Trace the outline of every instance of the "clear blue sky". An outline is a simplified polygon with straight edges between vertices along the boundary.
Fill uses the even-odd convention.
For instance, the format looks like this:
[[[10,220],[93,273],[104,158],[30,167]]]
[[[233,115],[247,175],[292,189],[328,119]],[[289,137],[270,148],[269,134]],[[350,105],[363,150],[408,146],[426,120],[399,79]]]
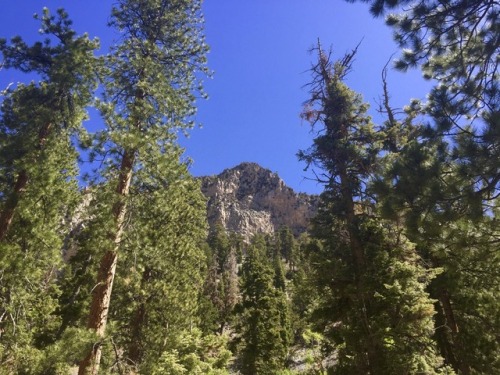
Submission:
[[[308,70],[315,57],[307,52],[319,37],[325,47],[332,45],[336,56],[341,57],[345,51],[352,49],[362,40],[353,70],[348,77],[348,84],[372,104],[371,113],[376,121],[382,121],[376,112],[376,103],[381,94],[381,71],[385,64],[398,49],[392,40],[391,30],[384,25],[383,19],[372,19],[366,4],[351,4],[341,0],[206,0],[204,4],[207,41],[211,48],[209,55],[209,66],[215,73],[213,78],[206,81],[205,88],[211,98],[207,101],[199,101],[197,119],[203,126],[192,131],[189,139],[181,140],[187,155],[194,160],[192,171],[194,175],[216,174],[243,161],[253,161],[278,173],[287,184],[298,191],[317,193],[323,189],[315,183],[304,178],[312,175],[303,171],[304,165],[297,161],[296,152],[311,145],[313,135],[307,123],[303,123],[299,116],[303,102],[307,99],[307,91],[303,86],[311,80]],[[113,38],[113,31],[106,26],[112,2],[108,0],[22,0],[18,1],[3,1],[0,16],[0,37],[8,38],[19,34],[29,41],[37,40],[39,24],[31,16],[46,6],[53,11],[63,6],[74,21],[74,27],[78,33],[88,32],[91,37],[99,37],[102,45],[101,52],[105,53]],[[428,90],[429,85],[421,79],[418,70],[404,74],[391,70],[389,80],[393,106],[401,107],[414,97],[423,98]],[[0,89],[9,83],[26,79],[15,72],[2,70],[0,74]],[[92,118],[87,125],[98,123],[98,119]]]

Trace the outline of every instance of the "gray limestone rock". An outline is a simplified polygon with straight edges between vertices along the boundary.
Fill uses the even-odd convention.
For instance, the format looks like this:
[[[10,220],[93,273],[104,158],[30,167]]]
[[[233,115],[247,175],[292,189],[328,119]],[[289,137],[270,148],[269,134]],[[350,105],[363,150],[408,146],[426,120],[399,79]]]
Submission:
[[[202,190],[207,198],[207,215],[210,226],[212,227],[219,223],[228,231],[240,233],[247,242],[254,233],[271,233],[277,230],[282,226],[287,226],[297,235],[306,231],[310,220],[316,213],[318,201],[318,197],[295,192],[283,182],[277,174],[254,163],[243,163],[235,167],[225,170],[217,176],[202,177]]]

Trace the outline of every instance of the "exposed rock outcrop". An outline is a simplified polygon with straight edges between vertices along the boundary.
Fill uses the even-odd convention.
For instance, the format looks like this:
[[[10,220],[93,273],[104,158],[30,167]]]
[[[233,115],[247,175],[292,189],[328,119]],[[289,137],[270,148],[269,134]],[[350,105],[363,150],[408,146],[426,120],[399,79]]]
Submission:
[[[226,230],[239,233],[247,241],[254,233],[271,233],[277,230],[282,226],[287,226],[297,235],[307,230],[310,218],[315,214],[319,197],[295,192],[283,182],[277,174],[254,163],[243,163],[233,168],[227,169],[217,176],[202,177],[202,190],[208,200],[207,207],[208,221],[212,227],[219,223],[223,225]]]

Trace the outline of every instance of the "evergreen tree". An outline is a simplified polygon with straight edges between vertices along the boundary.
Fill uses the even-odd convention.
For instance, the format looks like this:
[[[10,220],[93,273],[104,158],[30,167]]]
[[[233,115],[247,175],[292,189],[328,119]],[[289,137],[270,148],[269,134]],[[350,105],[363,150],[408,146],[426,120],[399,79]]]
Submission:
[[[217,224],[214,229],[210,234],[207,241],[213,254],[218,273],[221,273],[225,267],[232,249],[231,241],[224,228],[221,224]]]
[[[443,172],[438,179],[451,174],[451,178],[439,191],[440,196],[429,204],[450,206],[451,210],[470,217],[477,217],[492,212],[497,203],[496,199],[500,188],[500,172],[496,161],[499,157],[499,109],[498,37],[498,8],[493,1],[473,1],[451,0],[440,2],[432,0],[411,1],[405,0],[388,2],[384,0],[366,0],[372,4],[372,13],[377,16],[392,8],[398,9],[401,4],[407,6],[396,14],[389,14],[386,19],[387,24],[394,28],[396,41],[403,50],[402,56],[396,63],[396,67],[403,70],[413,67],[419,67],[426,78],[435,80],[436,84],[429,95],[429,100],[421,107],[429,122],[420,134],[421,139],[427,144],[423,147],[439,147],[440,157],[447,157],[442,162],[451,165],[440,167]]]
[[[239,299],[238,276],[238,269],[236,249],[237,247],[233,240],[229,237],[221,225],[216,225],[214,231],[209,235],[208,242],[210,251],[208,257],[209,261],[207,277],[205,281],[205,286],[204,297],[208,299],[207,309],[206,312],[213,311],[214,316],[212,320],[214,330],[222,334],[229,322],[233,311]],[[203,316],[204,320],[210,320],[207,316]]]
[[[38,81],[5,90],[0,123],[0,261],[1,275],[0,280],[0,372],[21,374],[63,371],[66,360],[79,352],[77,348],[66,340],[61,344],[55,343],[59,322],[57,314],[59,289],[56,278],[63,268],[62,253],[65,236],[69,233],[65,225],[67,215],[71,215],[79,201],[77,181],[77,154],[71,138],[82,133],[81,121],[86,117],[85,107],[90,104],[95,83],[93,50],[97,48],[97,42],[89,40],[86,35],[77,36],[66,13],[60,9],[55,17],[45,8],[43,14],[38,18],[42,25],[40,31],[47,39],[29,46],[18,36],[9,42],[0,39],[0,49],[4,58],[3,66],[38,75]],[[67,353],[65,345],[73,349],[75,353]],[[74,335],[68,332],[66,338]]]
[[[52,156],[57,153],[58,147],[51,147],[55,137],[60,136],[67,144],[69,136],[81,131],[81,123],[86,114],[83,108],[90,104],[95,83],[94,71],[96,63],[92,53],[98,46],[97,41],[90,41],[86,35],[77,37],[75,31],[71,29],[71,21],[65,11],[60,8],[56,18],[45,8],[42,17],[37,16],[42,25],[40,32],[48,38],[43,42],[37,42],[32,46],[28,46],[19,36],[12,38],[10,45],[5,39],[0,39],[0,51],[4,58],[3,67],[17,69],[25,73],[37,73],[40,77],[40,82],[27,85],[21,84],[13,90],[9,88],[4,92],[5,97],[2,109],[2,137],[1,162],[2,176],[0,182],[2,189],[2,209],[0,213],[0,240],[5,239],[11,225],[18,204],[30,181],[42,178],[44,174],[32,176],[47,160],[47,155]],[[45,172],[48,183],[55,177]],[[59,43],[55,46],[51,45],[55,39]],[[60,171],[64,171],[64,167],[59,166]]]
[[[119,254],[123,248],[125,229],[134,216],[127,203],[130,199],[129,193],[134,174],[152,179],[153,191],[165,184],[162,172],[183,167],[178,164],[178,155],[175,143],[177,132],[186,130],[192,124],[186,119],[196,111],[193,105],[195,92],[200,90],[197,72],[205,72],[205,53],[207,49],[201,34],[200,2],[196,0],[121,0],[114,9],[110,24],[121,32],[122,42],[114,47],[112,52],[106,59],[105,95],[100,107],[107,125],[102,137],[107,155],[107,182],[115,185],[114,192],[104,197],[105,201],[101,202],[108,235],[101,239],[100,250],[101,261],[93,294],[87,326],[102,338],[105,333],[113,283]],[[95,343],[87,356],[80,364],[79,374],[96,374],[99,367],[102,349],[101,343]],[[145,284],[150,271],[146,266],[142,271]]]
[[[395,29],[394,39],[404,51],[396,66],[404,71],[410,67],[421,66],[426,78],[436,79],[438,84],[433,94],[448,100],[448,109],[454,108],[454,112],[448,115],[465,115],[478,114],[483,111],[492,112],[498,111],[498,19],[499,13],[497,5],[494,1],[474,0],[470,1],[458,0],[439,1],[435,0],[362,0],[371,4],[371,11],[376,17],[394,9],[400,12],[389,14],[386,18],[386,23]],[[442,130],[460,124],[453,121],[454,117],[450,116]],[[454,129],[459,131],[460,125]]]
[[[277,241],[280,255],[283,257],[288,264],[289,268],[293,271],[294,265],[294,258],[295,254],[294,254],[296,243],[292,232],[289,227],[283,226],[285,227],[280,228],[277,235]]]
[[[495,245],[492,239],[498,231],[494,223],[495,209],[483,216],[482,212],[471,215],[469,196],[465,201],[459,198],[464,187],[463,181],[458,172],[458,167],[449,157],[444,142],[440,139],[421,141],[422,127],[414,126],[409,133],[405,122],[394,121],[391,126],[395,132],[411,134],[399,137],[405,141],[397,146],[397,152],[387,153],[380,165],[386,167],[371,188],[378,197],[383,215],[404,229],[407,235],[417,246],[417,250],[430,269],[438,269],[442,272],[429,284],[430,295],[436,300],[435,337],[444,358],[456,371],[464,374],[473,373],[497,373],[498,358],[498,341],[489,335],[492,330],[499,330],[495,314],[491,312],[499,305],[488,296],[494,295],[498,284],[498,273],[492,270],[497,268],[499,259],[495,252]],[[478,284],[478,269],[482,275],[488,282]],[[484,322],[481,326],[476,325],[478,321]],[[471,337],[481,338],[478,342]]]
[[[275,374],[284,369],[289,345],[290,344],[289,335],[288,309],[285,292],[275,286],[276,275],[266,254],[268,250],[264,238],[257,235],[250,246],[243,265],[242,282],[242,320],[240,330],[242,343],[241,358],[241,370],[243,374],[270,374]]]
[[[116,333],[111,332],[114,344],[127,349],[121,361],[134,364],[134,369],[142,373],[151,373],[160,362],[159,358],[168,352],[170,356],[177,350],[176,344],[182,336],[184,341],[197,340],[194,328],[198,325],[197,304],[202,287],[202,266],[205,261],[205,255],[201,250],[201,245],[206,236],[205,201],[198,183],[187,173],[187,169],[175,168],[175,160],[171,160],[172,165],[158,176],[150,176],[142,171],[137,172],[131,193],[130,210],[133,214],[134,220],[127,232],[127,241],[123,246],[123,255],[115,286],[116,296],[110,310],[110,320],[117,328]],[[225,361],[210,364],[210,360],[217,362],[225,352],[220,353],[214,349],[200,347],[196,349],[199,353],[198,365],[206,368],[225,365]],[[223,344],[223,337],[217,340],[219,346]],[[189,352],[184,348],[183,355],[189,356]],[[179,361],[189,368],[189,362]],[[157,185],[160,175],[163,183]],[[209,340],[211,335],[206,334],[204,339]]]
[[[383,184],[377,183],[375,189],[383,202],[385,214],[404,224],[408,235],[431,268],[439,267],[445,271],[429,286],[430,295],[436,299],[436,338],[444,358],[458,373],[498,373],[498,340],[492,339],[489,332],[498,328],[493,312],[498,305],[486,296],[491,295],[498,284],[498,273],[492,272],[490,266],[499,264],[491,238],[499,233],[491,223],[498,209],[498,192],[500,188],[499,145],[498,35],[498,5],[490,1],[470,1],[452,0],[441,2],[431,0],[401,1],[370,0],[372,13],[377,16],[394,7],[399,14],[389,14],[385,20],[395,31],[395,40],[404,51],[395,67],[404,70],[414,66],[422,69],[424,76],[437,82],[430,94],[428,102],[420,106],[420,112],[428,123],[417,127],[408,144],[400,143],[399,151],[388,164]],[[473,290],[466,286],[477,286],[477,272],[480,268],[485,270],[484,277],[488,282]],[[390,122],[399,133],[408,133],[408,124],[397,123],[393,118]],[[481,319],[483,330],[473,323]],[[469,230],[473,226],[478,231],[474,234]],[[482,338],[479,343],[473,336]]]
[[[473,1],[451,0],[444,1],[424,0],[417,1],[409,0],[388,1],[382,0],[367,0],[371,5],[371,12],[378,17],[388,10],[396,9],[399,13],[386,15],[386,23],[395,30],[395,40],[403,50],[400,58],[396,63],[396,67],[403,70],[413,67],[420,67],[426,79],[433,79],[436,83],[429,96],[428,102],[421,106],[421,111],[429,122],[423,128],[419,135],[424,146],[415,146],[427,150],[435,148],[436,157],[441,159],[440,175],[436,178],[446,180],[429,201],[429,205],[441,206],[449,212],[476,218],[492,211],[497,203],[496,199],[500,188],[500,171],[496,162],[499,157],[499,118],[498,109],[500,104],[498,62],[498,8],[494,1]],[[421,186],[421,191],[427,187]]]
[[[311,314],[314,310],[318,299],[318,291],[314,285],[312,276],[314,267],[312,263],[311,254],[317,252],[317,247],[321,245],[316,240],[312,240],[306,233],[299,238],[298,245],[296,249],[297,265],[296,271],[292,274],[291,291],[291,299],[294,339],[300,341],[304,332],[308,329],[312,321]]]
[[[413,246],[398,230],[376,216],[376,207],[367,192],[366,185],[375,171],[384,134],[374,132],[371,120],[366,114],[367,106],[342,81],[349,70],[355,51],[335,63],[330,63],[330,57],[318,46],[319,62],[312,67],[311,99],[306,104],[303,116],[319,129],[311,149],[299,152],[299,158],[321,169],[320,179],[325,185],[318,216],[314,220],[313,235],[322,242],[313,254],[314,278],[320,294],[325,296],[315,314],[319,326],[334,342],[338,351],[338,365],[332,370],[336,373],[404,374],[423,373],[437,373],[442,361],[433,348],[431,336],[433,332],[433,305],[424,289],[432,276],[422,266]]]

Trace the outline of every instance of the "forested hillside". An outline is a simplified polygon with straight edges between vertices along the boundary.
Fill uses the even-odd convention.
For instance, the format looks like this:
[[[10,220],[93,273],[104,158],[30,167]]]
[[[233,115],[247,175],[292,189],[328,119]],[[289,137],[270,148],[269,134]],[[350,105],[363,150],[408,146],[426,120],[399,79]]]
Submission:
[[[201,0],[117,0],[109,17],[109,28],[120,35],[107,51],[98,50],[99,41],[73,31],[71,17],[62,9],[39,13],[40,41],[32,43],[17,37],[0,40],[1,70],[28,73],[26,82],[13,83],[2,92],[0,115],[0,374],[232,374],[255,375],[294,374],[458,374],[500,374],[500,227],[498,223],[500,183],[499,3],[494,0],[363,0],[374,17],[385,16],[400,50],[393,67],[401,71],[419,69],[432,86],[425,101],[413,100],[403,108],[392,107],[389,66],[381,67],[379,111],[380,122],[374,121],[362,96],[346,84],[362,44],[343,55],[326,46],[329,41],[312,40],[307,102],[298,111],[303,122],[311,126],[310,147],[297,151],[297,170],[308,169],[322,188],[320,197],[295,194],[277,175],[248,162],[213,177],[194,178],[179,139],[194,126],[198,100],[206,98],[202,80],[210,76]],[[96,130],[84,126],[89,113],[99,113],[104,126]],[[82,168],[82,158],[92,167]]]

